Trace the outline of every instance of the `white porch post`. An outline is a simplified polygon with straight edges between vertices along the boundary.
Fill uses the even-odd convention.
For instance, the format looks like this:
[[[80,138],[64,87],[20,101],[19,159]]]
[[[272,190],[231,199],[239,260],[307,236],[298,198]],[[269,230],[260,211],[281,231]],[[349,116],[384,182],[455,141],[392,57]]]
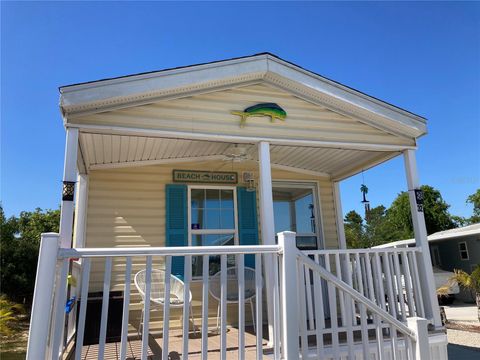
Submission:
[[[79,174],[77,180],[77,187],[75,205],[75,218],[74,222],[73,247],[78,248],[84,248],[86,239],[86,223],[88,200],[88,174]],[[80,298],[82,264],[76,260],[72,265],[71,273],[74,279],[75,279],[71,285],[70,292],[73,295],[78,299]],[[67,343],[75,333],[77,314],[77,308],[75,307],[68,315]]]
[[[336,218],[337,229],[339,248],[342,249],[346,249],[347,247],[344,227],[343,212],[341,201],[339,182],[337,181],[333,183],[333,188],[335,208]]]
[[[411,211],[415,237],[417,247],[421,248],[421,254],[418,261],[420,281],[425,295],[424,301],[426,314],[427,319],[432,319],[436,328],[442,327],[438,302],[437,298],[432,266],[428,242],[424,215],[422,206],[417,203],[415,190],[420,189],[415,154],[415,150],[404,150],[404,158]]]
[[[70,248],[72,243],[72,239],[74,204],[74,192],[77,173],[78,132],[78,129],[74,128],[67,128],[66,134],[65,157],[64,162],[63,185],[60,220],[60,246],[63,248]]]
[[[88,174],[79,174],[77,182],[76,207],[74,229],[74,236],[75,244],[74,244],[76,248],[81,248],[85,247],[85,236],[87,215],[88,199],[88,194],[89,178]]]
[[[270,150],[268,142],[260,142],[258,146],[259,170],[259,200],[261,232],[264,245],[275,245],[275,230],[274,223],[273,202],[272,183],[270,157]],[[268,321],[269,327],[269,344],[272,345],[274,340],[273,307],[273,301],[272,284],[274,280],[273,275],[273,265],[271,261],[265,261],[264,271],[264,275],[266,287]]]

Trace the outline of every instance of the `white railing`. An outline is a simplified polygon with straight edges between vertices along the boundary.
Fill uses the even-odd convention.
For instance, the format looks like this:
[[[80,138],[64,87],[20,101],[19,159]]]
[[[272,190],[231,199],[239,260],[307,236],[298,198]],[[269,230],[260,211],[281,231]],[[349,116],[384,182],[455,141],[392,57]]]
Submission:
[[[350,286],[367,298],[371,300],[395,318],[404,322],[409,317],[425,317],[424,302],[424,296],[418,275],[417,258],[421,251],[419,248],[389,249],[354,249],[307,251],[303,253]],[[342,323],[345,323],[345,300],[339,303],[341,311],[340,316]],[[309,280],[310,272],[305,272],[306,281]],[[311,305],[309,303],[307,309],[310,316]]]
[[[220,344],[219,351],[222,359],[226,358],[227,348],[231,346],[231,339],[227,345],[227,256],[234,256],[238,275],[238,341],[237,345],[240,360],[244,358],[245,336],[245,302],[244,259],[246,255],[253,255],[255,259],[255,269],[261,269],[269,257],[275,265],[272,270],[278,269],[280,246],[231,246],[132,248],[104,248],[58,249],[56,237],[42,238],[42,247],[37,275],[36,291],[30,331],[27,359],[47,358],[58,359],[64,354],[66,342],[64,335],[65,328],[72,328],[66,322],[65,309],[64,305],[67,299],[67,278],[72,260],[81,261],[82,267],[80,293],[81,303],[76,330],[74,359],[81,359],[84,335],[88,296],[92,269],[92,260],[104,262],[102,304],[98,350],[98,358],[103,360],[105,353],[109,299],[112,283],[112,264],[114,260],[125,264],[123,275],[123,308],[119,359],[127,359],[127,352],[130,299],[136,289],[132,282],[132,262],[145,269],[146,278],[144,291],[146,300],[151,298],[152,287],[151,276],[154,263],[162,262],[166,280],[170,278],[172,261],[172,257],[184,257],[184,293],[189,295],[191,280],[192,256],[201,256],[203,260],[203,274],[201,278],[202,286],[201,351],[202,359],[207,359],[209,350],[208,291],[210,279],[208,264],[211,256],[220,256],[220,270],[222,274],[220,278]],[[262,299],[263,283],[261,271],[255,271],[255,333],[256,359],[263,359],[263,303]],[[151,301],[143,301],[143,317],[141,331],[141,359],[146,359],[148,354],[149,320]],[[169,359],[169,335],[170,301],[163,301],[162,344],[162,359]],[[183,301],[183,323],[181,352],[183,360],[188,358],[190,329],[189,301]],[[280,358],[280,343],[276,341],[273,348],[275,358]],[[273,285],[274,297],[278,310],[278,283]],[[170,294],[170,281],[164,281],[164,294]],[[54,303],[51,319],[46,317],[53,301]],[[232,281],[228,278],[228,292],[232,293]],[[57,268],[57,276],[54,282],[52,270]],[[50,284],[46,293],[42,290],[46,283]],[[42,321],[35,318],[37,314],[42,314]],[[46,257],[43,248],[49,249]],[[55,282],[55,293],[51,287]],[[279,334],[279,329],[274,330]],[[278,273],[274,276],[278,279]]]
[[[273,280],[271,294],[273,314],[273,337],[270,341],[274,359],[296,359],[301,358],[334,359],[348,358],[409,359],[428,359],[427,321],[424,317],[423,296],[417,273],[416,259],[419,249],[343,250],[330,250],[302,253],[295,247],[295,233],[285,232],[278,235],[279,245],[239,246],[60,249],[57,234],[46,234],[42,238],[28,346],[27,359],[59,359],[64,355],[68,345],[74,345],[74,359],[82,359],[88,296],[94,276],[103,288],[102,295],[98,349],[98,358],[103,359],[106,351],[109,296],[115,283],[122,285],[123,305],[119,346],[119,359],[127,359],[127,346],[132,337],[129,333],[130,315],[134,298],[139,298],[137,289],[132,284],[135,270],[145,269],[144,299],[151,299],[155,285],[152,279],[152,271],[160,266],[165,280],[170,278],[173,257],[184,257],[184,294],[189,294],[192,282],[192,257],[203,258],[203,272],[201,278],[201,321],[200,330],[202,359],[207,359],[212,346],[209,336],[209,287],[213,281],[209,273],[209,261],[215,257],[220,262],[219,338],[218,350],[221,359],[226,359],[230,347],[237,347],[239,360],[245,358],[246,336],[245,305],[245,256],[255,256],[254,290],[255,294],[254,344],[255,350],[248,358],[262,359],[264,351],[263,334],[263,293],[266,288],[259,269],[265,268]],[[238,275],[233,284],[238,294],[238,316],[235,327],[239,330],[235,345],[227,337],[227,294],[232,291],[232,280],[227,278],[227,262],[234,263]],[[141,301],[142,326],[138,328],[141,358],[146,360],[149,348],[151,301]],[[190,350],[190,301],[182,301],[181,345],[175,344],[175,350],[187,360]],[[170,301],[164,301],[161,308],[162,318],[162,358],[167,359],[173,346],[169,336],[171,328]],[[74,294],[81,300],[79,311],[65,316],[65,303]],[[68,274],[75,274],[78,284],[67,286]],[[170,294],[170,281],[163,281],[164,294]]]
[[[338,250],[299,252],[293,244],[292,233],[279,234],[279,243],[284,249],[282,264],[282,301],[288,303],[283,305],[284,310],[290,309],[284,313],[284,323],[299,323],[298,329],[283,327],[283,342],[288,348],[283,350],[290,358],[295,353],[300,353],[303,359],[309,358],[322,359],[373,359],[428,359],[428,350],[423,345],[428,344],[427,320],[419,317],[423,310],[421,290],[415,277],[417,271],[413,260],[418,249],[379,252],[367,249],[355,250]],[[287,297],[287,293],[291,293],[295,285],[298,292],[297,298]],[[422,334],[423,344],[419,339],[418,328]],[[292,339],[297,339],[297,333],[300,338],[300,344]],[[297,307],[297,314],[292,310]]]

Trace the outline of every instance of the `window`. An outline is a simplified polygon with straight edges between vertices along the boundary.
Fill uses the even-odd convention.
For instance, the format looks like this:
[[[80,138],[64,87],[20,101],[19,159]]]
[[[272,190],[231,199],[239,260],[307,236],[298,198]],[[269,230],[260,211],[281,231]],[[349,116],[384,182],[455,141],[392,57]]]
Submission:
[[[469,255],[468,251],[467,244],[466,242],[461,242],[457,245],[459,246],[459,251],[461,260],[469,260]]]
[[[286,231],[292,231],[296,232],[296,237],[297,247],[302,250],[311,250],[318,249],[321,242],[319,239],[319,218],[317,208],[316,186],[312,183],[275,182],[273,185],[273,197],[275,228],[275,233]]]
[[[438,267],[442,266],[441,265],[441,261],[439,247],[437,246],[432,246],[431,250],[432,250],[431,256],[432,258],[432,265]]]
[[[189,245],[194,246],[210,246],[233,245],[238,244],[238,236],[236,214],[236,192],[234,187],[212,187],[190,186],[189,191]],[[192,276],[197,277],[202,276],[203,256],[192,257]],[[213,276],[220,268],[220,256],[211,256],[209,266],[209,274]],[[234,264],[234,257],[229,255],[227,267]]]

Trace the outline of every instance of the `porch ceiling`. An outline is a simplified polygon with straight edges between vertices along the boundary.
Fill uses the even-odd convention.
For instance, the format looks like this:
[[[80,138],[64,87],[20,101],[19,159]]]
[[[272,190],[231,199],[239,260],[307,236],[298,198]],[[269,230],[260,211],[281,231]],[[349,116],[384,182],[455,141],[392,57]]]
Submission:
[[[79,168],[85,171],[99,169],[134,166],[141,166],[168,163],[192,162],[210,160],[222,160],[229,161],[227,157],[235,143],[184,139],[179,139],[125,135],[89,133],[81,131],[79,139],[80,143]],[[336,180],[340,180],[398,155],[399,151],[380,151],[358,150],[336,148],[278,145],[272,144],[271,149],[271,159],[272,167],[298,172],[328,176]],[[257,146],[253,144],[242,144],[246,151],[243,160],[250,161],[257,161]]]

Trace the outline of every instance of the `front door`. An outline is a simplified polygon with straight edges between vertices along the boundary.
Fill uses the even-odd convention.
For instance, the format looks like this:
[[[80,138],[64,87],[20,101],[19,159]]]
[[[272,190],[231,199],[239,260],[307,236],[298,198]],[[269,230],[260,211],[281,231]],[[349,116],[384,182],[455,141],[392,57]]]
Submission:
[[[296,232],[296,241],[297,247],[301,250],[315,250],[323,248],[323,239],[321,238],[320,217],[318,195],[316,183],[302,182],[293,182],[275,181],[273,184],[273,200],[274,210],[275,232],[290,231]]]

